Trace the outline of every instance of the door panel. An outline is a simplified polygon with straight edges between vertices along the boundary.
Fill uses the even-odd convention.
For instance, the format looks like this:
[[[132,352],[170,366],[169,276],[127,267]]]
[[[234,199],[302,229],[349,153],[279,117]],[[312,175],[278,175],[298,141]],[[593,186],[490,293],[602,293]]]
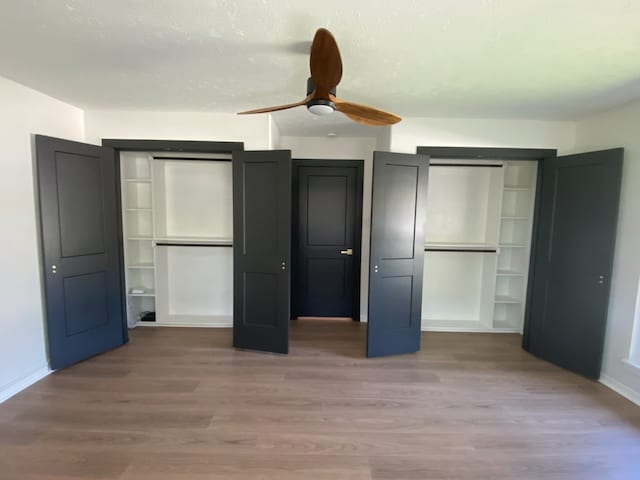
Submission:
[[[529,351],[543,358],[582,375],[598,379],[600,372],[604,342],[617,219],[623,150],[614,150],[579,154],[547,160],[544,166],[531,302],[524,344]]]
[[[38,178],[43,251],[48,343],[51,369],[59,369],[122,344],[126,340],[122,312],[121,258],[119,232],[116,158],[113,149],[36,135]]]
[[[282,353],[288,353],[288,337],[290,294],[290,277],[289,273],[290,257],[291,221],[291,151],[275,151],[253,152],[239,151],[233,153],[234,255],[234,347]]]
[[[371,234],[371,250],[369,276],[369,297],[367,353],[368,357],[414,352],[420,349],[420,336],[424,243],[424,227],[426,207],[426,194],[429,157],[422,155],[396,154],[384,152],[374,152],[374,161]]]
[[[341,166],[342,160],[322,165],[305,165],[306,161],[298,161],[296,180],[297,200],[297,250],[295,284],[295,316],[316,316],[359,317],[358,300],[358,285],[360,245],[359,226],[361,219],[361,179],[358,167],[354,165]]]

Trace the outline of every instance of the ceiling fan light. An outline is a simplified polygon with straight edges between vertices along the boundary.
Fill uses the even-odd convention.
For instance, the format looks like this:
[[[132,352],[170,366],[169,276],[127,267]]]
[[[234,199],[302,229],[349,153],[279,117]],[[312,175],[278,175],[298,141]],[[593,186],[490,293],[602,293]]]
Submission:
[[[319,116],[325,116],[330,114],[334,112],[334,108],[331,104],[319,103],[314,103],[307,106],[308,110],[312,113]]]

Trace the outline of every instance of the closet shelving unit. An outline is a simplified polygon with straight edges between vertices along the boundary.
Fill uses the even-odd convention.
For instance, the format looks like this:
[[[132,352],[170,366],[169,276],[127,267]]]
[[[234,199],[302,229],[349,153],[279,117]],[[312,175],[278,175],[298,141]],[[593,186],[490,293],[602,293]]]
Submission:
[[[485,161],[474,163],[462,160],[431,160],[427,201],[427,219],[425,229],[425,244],[423,288],[423,329],[441,331],[515,332],[522,329],[535,188],[536,162]]]
[[[498,257],[498,264],[493,325],[495,330],[515,331],[522,332],[529,265],[537,173],[537,162],[511,161],[504,164],[504,183],[502,200],[500,238],[500,253]]]
[[[232,320],[232,196],[231,159],[229,155],[202,155],[192,154],[187,157],[165,152],[159,153],[123,152],[121,156],[123,220],[126,241],[125,254],[128,318],[128,326],[145,325],[178,326],[228,326]],[[155,323],[140,322],[141,314],[146,311],[153,311],[157,314]],[[139,288],[144,293],[135,293]]]
[[[155,311],[155,258],[153,244],[153,201],[151,157],[147,153],[129,152],[123,152],[121,156],[122,200],[122,208],[124,247],[127,312],[128,324],[131,328],[137,324],[144,312]]]

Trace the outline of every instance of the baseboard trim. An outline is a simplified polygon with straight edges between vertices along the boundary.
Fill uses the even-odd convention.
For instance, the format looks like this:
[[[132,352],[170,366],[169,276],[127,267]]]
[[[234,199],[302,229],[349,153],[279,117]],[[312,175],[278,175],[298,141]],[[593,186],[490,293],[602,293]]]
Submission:
[[[53,372],[46,365],[34,371],[25,377],[11,383],[0,390],[0,403],[2,403],[35,383]]]
[[[177,327],[200,328],[233,328],[233,322],[215,323],[192,323],[166,322],[162,323],[158,322],[138,322],[135,327],[170,327],[172,328]]]
[[[483,328],[449,327],[422,327],[420,331],[425,332],[464,333],[494,333],[515,334],[513,333],[521,334],[520,330],[514,329],[499,329]]]
[[[617,393],[621,395],[630,401],[640,406],[640,392],[634,390],[616,380],[609,376],[605,375],[601,375],[599,382]]]

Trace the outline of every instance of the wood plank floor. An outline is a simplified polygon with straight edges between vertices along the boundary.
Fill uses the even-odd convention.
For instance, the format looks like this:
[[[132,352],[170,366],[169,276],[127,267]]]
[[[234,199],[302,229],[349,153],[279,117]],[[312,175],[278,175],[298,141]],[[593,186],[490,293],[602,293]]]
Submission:
[[[364,359],[365,325],[348,321],[306,320],[294,322],[289,357],[232,350],[230,330],[211,329],[139,328],[131,332],[130,344],[52,375],[0,406],[0,478],[7,480],[117,479],[122,480],[229,479],[328,480],[479,479],[640,480],[640,408],[600,385],[571,374],[535,358],[520,349],[518,335],[424,333],[421,353],[381,359]]]

